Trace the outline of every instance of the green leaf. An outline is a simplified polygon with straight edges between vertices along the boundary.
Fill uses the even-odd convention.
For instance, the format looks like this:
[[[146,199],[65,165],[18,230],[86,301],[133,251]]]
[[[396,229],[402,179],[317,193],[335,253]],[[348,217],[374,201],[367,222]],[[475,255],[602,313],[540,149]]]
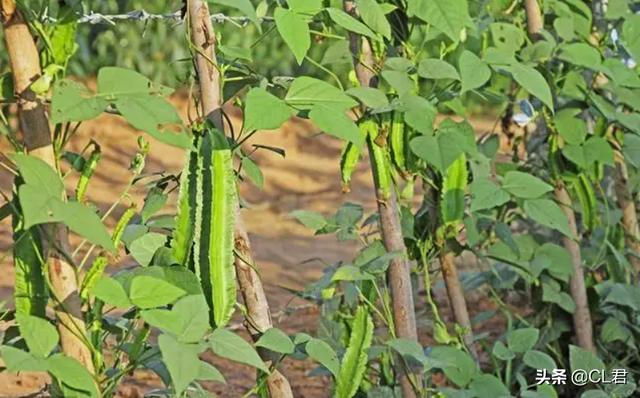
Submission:
[[[91,292],[92,295],[110,305],[115,307],[126,308],[132,306],[132,304],[127,296],[126,292],[121,283],[111,278],[103,278],[96,283]]]
[[[189,386],[189,384],[197,379],[200,373],[201,366],[197,353],[196,346],[184,344],[179,342],[169,335],[163,334],[158,337],[158,345],[162,354],[163,360],[170,374],[176,394],[180,396],[185,389]]]
[[[476,396],[481,397],[505,397],[510,396],[509,390],[507,388],[498,378],[492,375],[487,374],[483,374],[472,381],[469,387],[471,391],[475,392]]]
[[[4,365],[9,372],[44,372],[48,371],[48,365],[46,360],[35,356],[25,351],[6,345],[0,348],[0,357],[4,360]]]
[[[298,14],[290,10],[279,7],[274,11],[274,16],[277,28],[284,41],[293,53],[298,63],[301,65],[311,45],[310,33],[308,25],[304,18]]]
[[[602,361],[598,356],[591,352],[576,346],[570,344],[569,348],[569,352],[571,371],[582,370],[588,372],[595,370],[601,371],[607,368]]]
[[[466,0],[413,0],[408,3],[407,15],[411,17],[415,16],[432,25],[450,38],[454,43],[458,43],[460,39],[460,34],[470,16],[469,15],[468,5]]]
[[[605,138],[596,136],[593,136],[587,140],[583,145],[568,145],[563,148],[562,152],[565,157],[570,160],[578,166],[584,169],[589,169],[595,162],[599,162],[610,165],[614,165],[614,154],[613,150]]]
[[[56,329],[51,323],[44,319],[38,317],[25,314],[17,314],[16,317],[19,327],[21,336],[24,338],[29,349],[29,352],[37,357],[43,358],[47,357],[59,342],[59,335]]]
[[[516,355],[513,351],[506,347],[501,341],[497,341],[494,346],[492,352],[494,356],[501,360],[506,361],[514,359]]]
[[[636,60],[640,59],[640,15],[634,13],[634,15],[627,17],[623,24],[622,33],[621,38],[625,48],[630,54]]]
[[[61,353],[57,353],[47,359],[47,366],[50,373],[65,384],[74,389],[86,391],[94,391],[95,389],[93,377],[91,375],[84,366],[79,363],[76,359],[68,357]]]
[[[354,396],[358,389],[365,371],[367,362],[367,351],[370,347],[373,336],[374,325],[367,308],[363,306],[359,306],[352,327],[348,346],[342,361],[339,375],[337,380],[336,397],[341,398],[350,398]]]
[[[553,111],[554,107],[550,88],[542,74],[532,67],[517,63],[515,63],[508,66],[504,66],[504,69],[511,73],[516,82],[531,94],[538,98]]]
[[[172,312],[178,315],[180,328],[180,332],[178,336],[178,340],[183,343],[199,343],[210,327],[206,301],[202,294],[186,296],[182,298],[172,307]]]
[[[574,17],[559,17],[554,20],[553,25],[559,37],[566,41],[570,41],[575,38],[575,34]]]
[[[302,76],[295,79],[292,83],[285,98],[285,102],[289,105],[297,109],[304,110],[311,110],[317,104],[321,104],[335,109],[346,110],[354,107],[358,105],[357,101],[346,95],[343,91],[328,83],[320,80],[305,76]]]
[[[140,312],[142,319],[150,325],[159,329],[166,333],[170,333],[176,336],[180,334],[181,330],[181,320],[177,312],[161,309],[152,309],[150,310],[145,310]]]
[[[424,353],[423,349],[417,341],[405,338],[397,338],[395,339],[388,340],[384,343],[391,347],[401,355],[406,358],[410,358],[416,360],[424,365],[428,365],[428,359]]]
[[[200,361],[200,369],[198,375],[197,380],[206,381],[216,381],[221,383],[226,384],[226,381],[223,375],[212,365],[204,361]]]
[[[250,0],[207,0],[209,3],[218,4],[236,9],[249,18],[254,24],[257,28],[261,34],[261,27],[259,18],[258,18],[254,7]]]
[[[461,94],[467,91],[476,89],[484,85],[491,77],[491,69],[475,54],[465,49],[460,56],[459,61],[459,65],[462,84]]]
[[[466,122],[455,123],[450,119],[446,119],[441,124],[436,136],[424,135],[417,137],[410,141],[410,148],[416,155],[434,166],[439,172],[444,174],[447,169],[462,153],[474,154],[478,151],[475,146],[475,134],[472,127]]]
[[[78,48],[78,44],[76,43],[77,21],[75,10],[71,7],[62,6],[58,12],[57,20],[50,35],[50,41],[52,49],[52,54],[56,65],[66,65],[68,61]]]
[[[441,194],[442,198],[440,208],[443,222],[448,223],[452,223],[463,219],[465,207],[465,196],[468,176],[467,161],[465,154],[461,154],[447,169],[443,177],[442,189]]]
[[[434,105],[430,103],[427,99],[413,94],[406,94],[400,97],[399,111],[404,112],[404,120],[407,125],[419,132],[426,134],[432,134],[434,126],[437,111]]]
[[[68,79],[62,79],[55,84],[53,88],[51,111],[52,122],[56,124],[69,121],[84,121],[92,119],[98,116],[107,108],[109,104],[104,98],[96,97],[83,85]]]
[[[460,80],[460,76],[456,70],[452,65],[445,61],[438,59],[431,58],[420,61],[418,68],[418,75],[423,78],[428,79],[449,79]]]
[[[54,197],[60,199],[64,191],[64,187],[60,178],[57,172],[43,160],[34,156],[16,153],[10,156],[12,160],[16,163],[23,179],[26,184],[37,186],[40,191],[40,196]]]
[[[145,199],[143,207],[140,212],[142,223],[146,224],[149,219],[163,207],[166,203],[167,199],[167,195],[165,194],[159,189],[153,188],[155,189],[150,190]]]
[[[220,51],[227,59],[232,60],[238,59],[239,60],[245,60],[249,62],[253,62],[252,54],[250,49],[242,47],[222,45],[220,45],[217,47]]]
[[[614,20],[628,16],[631,13],[629,7],[629,0],[609,0],[606,9],[605,14],[605,18],[609,20]]]
[[[640,76],[626,65],[624,62],[616,58],[606,58],[603,63],[603,70],[613,81],[617,86],[635,88],[640,88]]]
[[[279,329],[273,327],[265,331],[265,332],[258,340],[255,345],[259,347],[263,347],[276,352],[283,354],[294,354],[295,346],[288,335]]]
[[[478,373],[478,370],[475,363],[469,354],[451,346],[436,346],[432,348],[429,358],[445,364],[448,364],[442,369],[447,377],[455,384],[460,387],[464,387],[469,384],[469,382],[475,378]]]
[[[167,241],[167,236],[160,233],[150,232],[133,241],[129,247],[132,256],[138,263],[144,267],[148,266],[153,258],[157,250],[165,245]]]
[[[347,30],[373,39],[375,38],[375,33],[366,26],[345,12],[336,8],[330,7],[325,9],[329,15],[332,20],[338,25]]]
[[[572,43],[560,47],[558,58],[576,65],[591,69],[598,70],[603,59],[597,49],[590,45],[585,43]]]
[[[524,353],[523,361],[526,365],[534,369],[545,369],[549,372],[553,372],[553,370],[557,368],[555,361],[547,354],[540,351],[534,350],[530,350]]]
[[[520,49],[524,43],[524,36],[520,28],[512,24],[496,22],[497,23],[491,23],[489,26],[493,40],[494,46],[498,49],[512,53],[514,53]]]
[[[346,93],[354,97],[364,104],[373,109],[380,108],[384,107],[389,105],[388,99],[384,92],[375,88],[369,87],[355,87],[346,91]]]
[[[628,133],[623,135],[623,144],[622,148],[625,160],[633,165],[636,169],[640,169],[640,136]]]
[[[268,373],[269,370],[259,357],[256,351],[252,348],[250,344],[235,334],[225,329],[219,329],[215,330],[209,337],[209,343],[214,353],[219,356],[233,361],[243,363],[259,369]]]
[[[262,190],[264,183],[264,177],[261,170],[257,164],[249,157],[247,156],[242,159],[242,168],[247,175],[258,189]]]
[[[527,173],[516,171],[511,171],[506,173],[502,183],[502,188],[513,195],[520,198],[527,199],[533,199],[538,198],[549,192],[553,191],[553,187],[534,176]]]
[[[357,125],[343,112],[332,107],[319,103],[310,110],[309,117],[319,129],[329,134],[351,142],[360,147],[364,144],[364,139]]]
[[[289,213],[289,216],[296,218],[297,220],[308,228],[317,231],[323,228],[328,223],[321,214],[317,212],[301,210],[296,210]]]
[[[340,363],[334,350],[327,343],[322,340],[314,338],[306,344],[306,348],[305,349],[308,355],[329,370],[337,380],[339,378],[340,368]]]
[[[318,13],[322,10],[322,0],[287,0],[287,3],[292,10],[297,13],[305,15],[311,17]]]
[[[256,87],[248,92],[246,98],[246,103],[244,111],[244,120],[243,131],[247,132],[255,130],[273,130],[277,129],[286,121],[290,118],[293,113],[292,109],[283,101],[261,88]]]
[[[367,26],[368,26],[375,32],[380,34],[384,37],[389,40],[391,39],[391,27],[385,15],[383,10],[376,0],[355,0],[355,2],[361,18]]]
[[[157,308],[171,303],[187,293],[183,290],[159,278],[144,275],[140,275],[132,278],[129,296],[132,303],[142,309]]]
[[[375,280],[374,276],[368,273],[364,272],[359,268],[354,266],[348,265],[343,265],[336,270],[331,279],[331,281],[350,281],[371,280]]]
[[[489,209],[499,206],[509,201],[510,197],[509,193],[493,182],[485,178],[476,178],[470,186],[472,198],[471,203],[471,211],[475,212],[480,210]]]
[[[519,353],[523,353],[533,348],[537,342],[539,337],[539,330],[535,328],[525,328],[514,330],[507,334],[507,341],[509,349],[514,352]]]
[[[588,133],[585,121],[577,117],[577,113],[579,113],[580,109],[563,109],[556,114],[553,119],[559,134],[568,144],[575,145],[579,145],[583,143]]]
[[[548,227],[559,231],[572,239],[574,236],[570,230],[567,218],[564,213],[554,201],[547,199],[532,199],[524,201],[524,210],[528,217],[541,224]]]
[[[415,83],[406,73],[393,70],[383,70],[380,74],[386,83],[395,90],[398,95],[401,96],[415,92]]]
[[[574,271],[571,256],[567,250],[564,247],[548,242],[538,248],[535,253],[535,257],[544,257],[548,258],[551,265],[548,269],[550,274],[555,278],[566,282],[573,273]]]

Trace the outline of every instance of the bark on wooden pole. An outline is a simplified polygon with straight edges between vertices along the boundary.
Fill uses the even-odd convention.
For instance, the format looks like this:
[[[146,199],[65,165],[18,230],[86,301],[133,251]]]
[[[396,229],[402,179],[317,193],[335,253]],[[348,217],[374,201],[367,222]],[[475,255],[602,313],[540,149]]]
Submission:
[[[384,196],[378,186],[375,186],[383,242],[387,252],[398,251],[406,255],[394,258],[390,264],[388,274],[390,283],[395,331],[396,336],[417,341],[417,332],[410,271],[399,217],[399,207],[394,195]],[[350,32],[350,49],[354,57],[354,65],[359,84],[364,87],[377,87],[377,79],[373,69],[375,63],[370,42],[356,33]],[[404,398],[416,397],[415,391],[405,367],[400,365],[400,381]],[[350,1],[344,3],[346,12],[356,16],[357,11],[354,4]],[[416,381],[419,388],[421,384],[421,378],[417,376]]]
[[[214,125],[219,131],[224,132],[224,127],[222,113],[222,95],[221,78],[216,64],[215,43],[215,32],[211,24],[209,8],[206,2],[187,0],[189,17],[192,34],[191,38],[193,43],[199,50],[195,57],[202,106],[204,114]],[[242,220],[239,204],[236,204],[236,221],[234,231],[234,241],[237,254],[235,262],[238,282],[245,303],[249,318],[245,324],[254,342],[268,329],[272,327],[272,321],[269,307],[259,275],[254,269],[255,265],[248,236]],[[271,398],[292,398],[293,394],[289,382],[279,370],[274,370],[266,381]],[[278,359],[278,354],[264,350],[258,349],[259,354],[268,367]]]
[[[13,0],[1,0],[2,22],[7,52],[11,66],[15,93],[19,112],[20,126],[24,136],[25,148],[29,154],[40,158],[55,169],[56,163],[49,124],[44,105],[30,88],[31,84],[41,76],[39,55],[33,38],[22,14],[17,8]],[[60,345],[64,354],[77,360],[93,374],[94,370],[91,352],[87,342],[79,295],[75,269],[61,254],[58,249],[69,252],[69,242],[68,231],[65,225],[58,223],[53,223],[43,226],[42,245],[53,296],[56,302],[54,310],[58,319],[57,328],[60,335]]]
[[[626,165],[623,158],[616,162],[615,191],[618,205],[622,211],[622,224],[625,236],[625,245],[631,252],[627,257],[630,263],[640,275],[640,259],[636,256],[640,256],[640,228],[638,224],[638,220],[636,210],[636,204],[629,190],[628,183],[628,174]]]

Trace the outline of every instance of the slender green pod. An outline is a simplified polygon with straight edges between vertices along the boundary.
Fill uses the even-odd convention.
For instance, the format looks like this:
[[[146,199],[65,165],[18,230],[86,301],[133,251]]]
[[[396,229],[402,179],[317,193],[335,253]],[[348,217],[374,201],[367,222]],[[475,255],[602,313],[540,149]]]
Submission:
[[[20,206],[16,192],[22,181],[21,177],[16,177],[14,188],[14,207],[17,212],[13,214],[13,235],[14,240],[13,255],[15,268],[14,275],[14,300],[16,313],[44,317],[48,294],[45,282],[42,264],[42,249],[40,244],[41,240],[39,231],[36,227],[25,230],[20,215]]]
[[[84,200],[89,181],[93,174],[101,158],[101,150],[99,145],[94,143],[94,149],[91,154],[89,158],[86,162],[79,180],[77,186],[76,195],[76,199],[79,203]]]
[[[390,166],[390,162],[386,150],[374,143],[379,133],[379,128],[373,119],[366,119],[360,123],[360,130],[367,133],[367,141],[371,158],[372,166],[377,187],[384,198],[389,198],[391,194],[392,184],[392,180]]]
[[[350,192],[351,175],[354,171],[359,160],[361,155],[360,149],[353,143],[349,141],[346,141],[341,154],[340,168],[341,170],[341,180],[342,192],[345,193]]]
[[[407,166],[405,152],[405,128],[404,121],[401,114],[395,111],[392,119],[390,135],[389,139],[392,157],[394,164],[402,176],[407,176]]]
[[[447,169],[443,178],[440,210],[442,219],[445,227],[455,226],[464,217],[465,203],[465,195],[468,177],[468,172],[465,154],[461,154]]]
[[[188,266],[192,254],[192,250],[195,227],[196,207],[196,199],[198,187],[198,160],[199,156],[197,151],[187,151],[184,165],[181,176],[177,208],[178,212],[175,218],[175,227],[173,231],[173,238],[171,242],[171,249],[173,256],[178,263],[183,266]],[[199,141],[196,137],[196,141],[193,147],[198,148]]]
[[[336,395],[337,398],[350,398],[355,395],[362,380],[366,368],[367,358],[367,351],[371,344],[374,326],[368,310],[365,306],[359,306],[354,320],[348,346],[341,363],[339,375],[337,382]]]
[[[92,289],[102,277],[106,268],[108,264],[108,260],[105,255],[101,255],[96,257],[91,266],[89,270],[83,279],[80,290],[80,296],[82,300],[87,300]]]
[[[236,182],[233,168],[232,153],[223,134],[212,128],[208,128],[204,134],[198,161],[197,174],[201,175],[198,191],[196,195],[196,226],[194,234],[194,247],[195,269],[211,311],[210,318],[215,327],[224,327],[232,316],[236,300],[236,277],[234,261],[234,227],[236,199]]]
[[[592,231],[597,225],[597,216],[598,212],[597,205],[597,201],[593,187],[585,173],[580,173],[579,176],[567,178],[571,184],[571,186],[580,205],[582,226],[588,231]]]
[[[128,224],[136,213],[137,211],[135,204],[131,204],[131,205],[123,214],[116,225],[112,237],[112,241],[115,247],[117,248],[122,238],[125,229]]]

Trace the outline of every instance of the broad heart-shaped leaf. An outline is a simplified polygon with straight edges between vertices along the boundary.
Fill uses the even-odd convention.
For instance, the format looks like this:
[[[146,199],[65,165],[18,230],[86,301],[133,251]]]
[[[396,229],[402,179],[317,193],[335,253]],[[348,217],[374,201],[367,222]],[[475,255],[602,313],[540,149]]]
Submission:
[[[380,75],[381,75],[383,79],[390,87],[394,89],[399,96],[410,94],[414,92],[416,88],[415,83],[405,72],[401,72],[393,70],[383,70]]]
[[[390,104],[384,92],[378,89],[370,87],[355,87],[346,91],[346,93],[356,98],[361,102],[371,108],[375,109],[384,107]]]
[[[603,59],[597,49],[590,45],[585,43],[572,43],[570,44],[564,45],[559,48],[559,53],[558,58],[567,62],[590,69],[599,70]]]
[[[622,32],[622,41],[626,50],[631,54],[633,58],[637,60],[640,59],[640,15],[636,14],[628,17],[624,22]]]
[[[391,38],[391,27],[379,3],[375,0],[356,0],[356,5],[362,19],[373,31],[380,34],[384,37],[390,40]]]
[[[566,215],[554,201],[547,199],[531,199],[524,201],[524,210],[528,217],[545,226],[555,229],[569,237],[574,239],[574,236],[571,231],[569,225]]]
[[[460,56],[459,61],[459,66],[462,83],[461,93],[481,87],[491,78],[491,69],[475,54],[465,49]]]
[[[432,135],[437,111],[434,105],[425,98],[412,94],[404,94],[400,99],[398,110],[404,112],[404,120],[407,125],[419,132]]]
[[[363,375],[366,368],[367,358],[367,353],[372,341],[374,326],[367,307],[359,306],[353,324],[347,349],[343,358],[337,383],[336,393],[336,397],[341,398],[350,398],[354,396],[362,380]]]
[[[508,66],[503,66],[504,69],[511,73],[515,81],[528,92],[538,98],[553,111],[554,107],[550,88],[542,74],[532,67],[518,63],[514,63]]]
[[[472,198],[471,201],[471,211],[475,212],[480,210],[489,209],[499,206],[509,201],[510,197],[509,193],[493,182],[485,178],[476,178],[470,186]]]
[[[260,33],[261,29],[260,21],[257,15],[254,7],[250,0],[207,0],[209,3],[218,4],[236,9],[249,18],[251,21],[257,28]]]
[[[60,199],[64,191],[64,186],[57,172],[43,160],[34,156],[23,154],[14,154],[10,156],[17,165],[21,175],[25,183],[38,187],[41,196],[54,197]]]
[[[456,44],[460,39],[460,34],[466,23],[469,18],[468,4],[466,0],[413,0],[408,2],[408,8],[407,12],[408,16],[415,16],[432,25],[446,35]]]
[[[332,20],[338,25],[347,30],[371,38],[375,38],[375,33],[365,25],[360,22],[345,12],[336,8],[330,7],[325,9],[329,15]]]
[[[640,169],[640,136],[629,133],[623,134],[623,141],[624,143],[622,148],[625,160],[626,161],[631,164],[637,169]]]
[[[342,110],[333,108],[322,103],[318,103],[313,107],[309,113],[309,117],[319,129],[329,134],[346,140],[352,142],[358,147],[362,147],[364,142],[364,138],[355,122],[348,117]]]
[[[295,346],[288,335],[279,329],[272,327],[266,331],[258,340],[255,345],[259,347],[263,347],[276,352],[283,354],[294,354]]]
[[[144,275],[140,275],[133,278],[130,289],[129,295],[131,302],[140,308],[144,309],[155,308],[163,306],[173,302],[184,295],[185,291],[161,279]]]
[[[133,241],[129,247],[129,251],[133,257],[141,266],[145,267],[149,265],[158,248],[164,246],[167,241],[167,236],[163,234],[154,232],[150,232]]]
[[[331,281],[350,281],[371,280],[375,280],[374,276],[368,273],[364,272],[358,267],[350,265],[343,265],[336,270],[331,279]]]
[[[226,384],[226,381],[223,375],[212,365],[204,361],[200,361],[200,368],[197,380],[208,381],[217,381]]]
[[[30,353],[40,358],[44,358],[48,356],[59,341],[59,335],[56,329],[51,323],[44,319],[38,317],[25,314],[17,314],[16,316],[20,330],[20,334],[26,341]]]
[[[32,372],[45,372],[49,369],[46,360],[37,357],[27,352],[11,346],[6,345],[0,348],[0,356],[3,360],[7,371],[12,372],[19,372],[23,371]]]
[[[327,223],[324,217],[319,213],[311,211],[299,210],[295,210],[288,215],[297,219],[297,220],[308,228],[317,231],[323,228]]]
[[[588,372],[595,370],[601,371],[607,368],[599,357],[595,354],[591,352],[574,345],[569,345],[569,352],[571,371],[582,370]]]
[[[418,75],[423,78],[428,79],[447,79],[460,80],[460,77],[457,71],[452,65],[445,61],[433,58],[421,60],[418,67]]]
[[[159,329],[166,333],[170,333],[175,336],[179,335],[181,331],[181,321],[177,313],[166,309],[153,309],[149,310],[146,310],[139,312],[143,320],[150,325]]]
[[[535,253],[535,257],[545,257],[549,259],[550,266],[548,268],[548,272],[555,278],[567,282],[574,271],[571,257],[568,251],[564,247],[548,242],[538,248]]]
[[[537,342],[539,337],[539,330],[535,328],[524,328],[522,329],[517,329],[510,332],[507,335],[508,348],[512,351],[518,353],[523,353],[533,348]]]
[[[428,365],[428,359],[424,353],[423,349],[417,341],[405,338],[399,338],[386,341],[385,344],[391,347],[401,355],[406,358],[411,358],[424,365]]]
[[[274,16],[277,28],[284,41],[293,53],[298,63],[301,64],[305,57],[310,47],[311,42],[308,24],[302,16],[290,10],[279,7],[274,11]]]
[[[244,120],[243,131],[264,130],[273,130],[278,128],[291,117],[294,111],[280,99],[261,88],[256,87],[248,92],[246,98],[246,103],[244,111]]]
[[[605,138],[596,136],[589,138],[583,145],[568,145],[563,148],[562,152],[565,157],[570,160],[578,166],[584,169],[590,168],[595,162],[599,162],[610,165],[614,165],[614,154],[613,150]]]
[[[285,102],[289,105],[297,109],[304,110],[310,110],[317,104],[321,104],[336,109],[346,110],[354,107],[358,105],[357,101],[350,97],[341,90],[326,82],[306,76],[302,76],[295,79],[292,83],[285,98]]]
[[[331,346],[322,340],[314,338],[306,344],[305,349],[308,355],[329,370],[333,374],[336,379],[338,379],[340,371],[340,363],[336,354]]]
[[[75,358],[68,357],[61,353],[57,353],[47,359],[48,369],[51,374],[68,386],[75,389],[85,391],[94,391],[95,389],[93,378],[86,368],[79,363]]]
[[[435,136],[425,135],[414,138],[410,143],[411,150],[419,157],[433,165],[440,173],[444,173],[449,166],[463,153],[474,154],[478,151],[475,146],[475,139],[473,129],[467,122],[456,123],[449,119],[445,119],[441,124]]]
[[[121,283],[111,278],[103,278],[96,283],[91,292],[91,295],[103,301],[107,304],[115,307],[126,308],[132,306],[132,304],[129,299],[125,290]]]
[[[219,356],[234,361],[246,364],[268,373],[269,370],[259,356],[252,346],[243,339],[235,334],[225,329],[219,329],[215,330],[209,337],[209,343],[214,353]]]
[[[51,111],[52,122],[56,124],[67,121],[83,121],[92,119],[96,117],[108,107],[108,103],[104,98],[96,97],[83,85],[68,79],[63,79],[55,84],[53,88]]]
[[[552,186],[546,183],[537,177],[527,173],[516,171],[511,171],[506,173],[505,177],[502,182],[502,188],[514,196],[525,199],[533,199],[538,198],[553,190]]]
[[[199,343],[209,329],[209,319],[206,300],[202,294],[198,295],[189,295],[182,298],[172,307],[172,312],[177,314],[181,326],[178,341],[186,343]]]
[[[322,0],[287,0],[287,5],[288,3],[290,9],[297,13],[309,16],[311,17],[318,13],[322,10]]]
[[[512,24],[496,22],[489,25],[493,40],[494,46],[499,49],[507,52],[514,53],[520,49],[524,43],[524,36],[520,28]]]
[[[556,369],[556,364],[552,357],[545,353],[535,350],[530,350],[524,353],[523,361],[526,365],[534,369],[545,369],[549,372],[553,372],[554,369]]]
[[[603,70],[613,81],[617,86],[633,88],[640,88],[640,76],[626,65],[624,62],[616,58],[606,58],[603,63]]]
[[[510,396],[509,391],[505,385],[496,377],[492,375],[488,374],[483,374],[472,381],[470,385],[470,390],[475,392],[476,396],[481,397],[506,397]]]
[[[158,339],[158,345],[162,354],[163,360],[170,374],[176,394],[180,396],[190,383],[197,379],[199,375],[201,366],[197,353],[197,346],[180,343],[172,337],[163,333]]]
[[[433,359],[441,363],[447,364],[442,369],[448,378],[459,387],[464,387],[469,384],[469,382],[475,378],[478,373],[478,370],[473,360],[469,354],[454,347],[450,346],[437,346],[432,348],[429,359]]]
[[[568,144],[575,145],[579,145],[583,143],[588,133],[586,123],[585,121],[577,117],[577,115],[581,110],[574,108],[564,109],[558,112],[554,117],[554,122],[559,134]]]

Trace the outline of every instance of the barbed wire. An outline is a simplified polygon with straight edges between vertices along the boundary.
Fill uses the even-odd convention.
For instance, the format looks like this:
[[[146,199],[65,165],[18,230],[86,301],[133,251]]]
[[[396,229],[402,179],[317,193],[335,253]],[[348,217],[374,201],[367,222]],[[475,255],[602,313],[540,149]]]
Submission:
[[[104,14],[92,11],[82,14],[77,21],[80,24],[105,24],[116,25],[117,22],[124,21],[139,21],[146,22],[150,20],[158,20],[166,22],[173,22],[177,25],[184,23],[180,10],[170,14],[153,14],[149,13],[143,9],[139,9],[122,14]],[[229,22],[243,26],[252,22],[251,18],[244,16],[229,16],[222,13],[217,13],[210,16],[211,22],[219,24]],[[272,22],[275,20],[271,17],[263,17],[258,19],[262,22]],[[56,18],[47,17],[47,21],[56,22]]]

